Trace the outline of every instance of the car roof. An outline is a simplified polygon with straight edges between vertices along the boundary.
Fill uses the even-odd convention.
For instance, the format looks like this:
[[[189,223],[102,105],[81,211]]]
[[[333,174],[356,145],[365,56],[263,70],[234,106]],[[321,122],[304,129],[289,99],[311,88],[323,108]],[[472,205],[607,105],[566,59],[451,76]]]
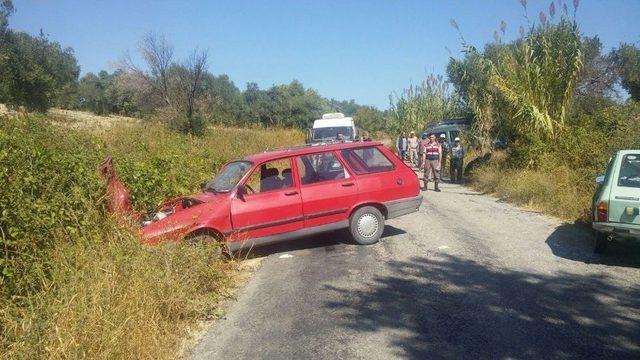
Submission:
[[[242,160],[250,161],[254,163],[261,163],[269,160],[292,156],[304,155],[309,154],[328,151],[332,151],[356,148],[382,145],[382,143],[377,141],[364,142],[361,141],[357,142],[344,142],[346,143],[335,142],[294,146],[285,148],[270,150],[260,153],[244,157]]]
[[[640,149],[636,150],[630,149],[626,149],[624,150],[619,150],[618,153],[622,155],[626,155],[632,153],[636,154],[640,153]]]

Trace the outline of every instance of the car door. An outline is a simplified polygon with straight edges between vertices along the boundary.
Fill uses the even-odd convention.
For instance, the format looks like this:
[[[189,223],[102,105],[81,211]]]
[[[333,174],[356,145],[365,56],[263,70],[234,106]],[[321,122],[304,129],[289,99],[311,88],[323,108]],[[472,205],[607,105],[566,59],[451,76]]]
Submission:
[[[302,201],[297,181],[293,178],[292,167],[292,158],[287,158],[264,163],[256,167],[252,173],[243,184],[246,189],[245,193],[237,196],[232,200],[231,213],[234,240],[252,239],[281,234],[302,229],[304,224],[303,217]]]
[[[618,173],[613,182],[609,200],[609,221],[616,222],[640,225],[640,152],[636,153],[628,153],[621,156],[620,164]]]
[[[296,163],[300,185],[300,189],[303,206],[304,220],[306,228],[330,224],[348,220],[348,212],[356,204],[358,193],[358,187],[355,177],[346,170],[344,165],[335,153],[331,151],[298,156]]]

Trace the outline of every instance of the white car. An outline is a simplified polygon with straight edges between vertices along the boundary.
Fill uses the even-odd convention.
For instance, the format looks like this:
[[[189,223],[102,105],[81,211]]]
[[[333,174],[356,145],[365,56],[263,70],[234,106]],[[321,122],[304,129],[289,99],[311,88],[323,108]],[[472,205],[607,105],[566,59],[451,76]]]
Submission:
[[[605,174],[596,178],[598,186],[593,198],[593,227],[597,232],[595,252],[600,253],[604,252],[609,242],[616,237],[622,237],[640,239],[640,150],[620,150],[610,160]]]

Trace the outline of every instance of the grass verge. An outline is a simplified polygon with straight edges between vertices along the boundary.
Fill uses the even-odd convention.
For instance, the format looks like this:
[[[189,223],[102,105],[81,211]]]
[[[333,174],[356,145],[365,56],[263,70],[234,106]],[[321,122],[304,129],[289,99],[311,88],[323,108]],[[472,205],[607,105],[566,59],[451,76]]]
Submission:
[[[108,154],[115,156],[117,169],[134,196],[134,204],[138,209],[151,208],[164,198],[196,191],[200,182],[208,179],[226,160],[268,148],[302,141],[300,132],[281,130],[212,129],[202,137],[192,137],[173,133],[157,123],[116,123],[106,128],[66,127],[43,116],[5,116],[0,119],[0,231],[0,358],[32,359],[37,358],[141,358],[168,359],[177,357],[180,344],[192,325],[200,319],[215,316],[220,299],[228,294],[236,264],[215,257],[215,244],[192,246],[180,244],[142,245],[136,236],[106,216],[102,194],[105,185],[97,173],[97,164]]]

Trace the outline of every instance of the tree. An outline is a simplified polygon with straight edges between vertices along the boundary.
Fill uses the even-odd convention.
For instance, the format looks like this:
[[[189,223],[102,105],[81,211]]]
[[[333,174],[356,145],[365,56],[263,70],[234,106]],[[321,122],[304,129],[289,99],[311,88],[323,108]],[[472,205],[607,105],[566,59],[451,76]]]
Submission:
[[[226,124],[237,124],[250,119],[244,119],[243,114],[245,110],[244,100],[240,91],[226,74],[216,76],[206,73],[203,82],[206,109],[204,110],[208,117],[214,122]]]
[[[390,107],[387,125],[391,132],[421,130],[429,124],[446,119],[459,117],[464,115],[464,107],[458,94],[452,91],[449,84],[442,75],[428,75],[420,85],[411,86],[407,89],[403,90],[400,95],[395,94],[390,96]]]
[[[358,106],[357,110],[353,116],[358,127],[372,132],[384,130],[386,127],[386,120],[383,112],[372,106]]]
[[[10,15],[14,12],[14,9],[13,4],[11,0],[0,0],[0,38],[3,36],[7,28],[8,24],[8,19]]]
[[[25,33],[7,31],[4,35],[3,49],[0,70],[0,101],[14,107],[24,107],[28,110],[45,111],[50,107],[56,105],[68,106],[71,102],[71,95],[75,90],[76,83],[80,70],[71,48],[62,48],[59,43],[49,41],[42,31],[39,37],[33,37]]]
[[[613,60],[616,64],[618,73],[621,79],[621,83],[624,89],[628,91],[632,99],[638,101],[640,100],[640,50],[636,45],[630,44],[621,44],[619,48],[613,51],[611,55]]]
[[[201,131],[203,120],[202,114],[198,113],[199,108],[198,101],[204,93],[203,80],[207,72],[207,52],[194,50],[188,58],[181,64],[174,62],[173,57],[173,47],[164,36],[150,33],[143,37],[139,45],[139,51],[146,64],[146,69],[138,67],[127,55],[121,65],[121,69],[130,75],[131,85],[138,88],[138,92],[148,94],[155,98],[162,106],[168,108],[173,114],[166,120],[172,125],[187,133],[195,133]]]
[[[594,101],[592,99],[609,97],[615,94],[615,85],[617,80],[616,65],[610,56],[602,55],[602,44],[598,36],[593,37],[584,37],[581,42],[581,46],[583,55],[583,64],[576,86],[576,95],[580,101]]]

